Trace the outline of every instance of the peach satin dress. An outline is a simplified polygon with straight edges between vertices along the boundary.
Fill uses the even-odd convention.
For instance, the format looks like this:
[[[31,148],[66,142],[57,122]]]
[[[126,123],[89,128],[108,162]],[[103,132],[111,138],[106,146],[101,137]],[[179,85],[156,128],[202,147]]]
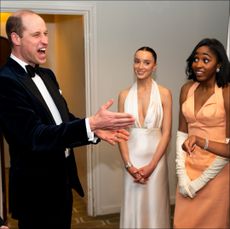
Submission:
[[[230,207],[230,201],[229,197],[230,193],[230,182],[229,178],[230,174],[229,162],[220,172],[216,177],[206,184],[202,189],[198,191],[196,195],[193,199],[184,197],[177,190],[176,197],[176,203],[174,219],[174,228],[203,228],[214,229],[230,228],[229,220],[230,218],[229,205]],[[203,137],[219,142],[225,142],[226,136],[226,116],[222,91],[222,88],[218,88],[216,84],[214,94],[210,96],[206,102],[196,114],[194,112],[194,92],[200,83],[195,82],[191,87],[188,93],[187,98],[182,107],[183,113],[188,123],[188,131],[189,135],[195,135]],[[186,156],[186,171],[191,180],[193,180],[200,176],[203,171],[212,163],[216,156],[216,155],[197,147],[195,152],[195,156],[192,157]]]

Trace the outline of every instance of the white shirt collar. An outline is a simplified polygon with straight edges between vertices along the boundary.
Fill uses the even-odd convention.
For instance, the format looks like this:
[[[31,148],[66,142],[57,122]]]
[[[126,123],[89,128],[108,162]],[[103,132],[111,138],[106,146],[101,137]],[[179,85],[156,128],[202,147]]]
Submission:
[[[10,57],[14,60],[22,67],[23,67],[26,72],[27,72],[26,67],[25,66],[29,64],[25,62],[18,58],[13,54],[11,53]]]

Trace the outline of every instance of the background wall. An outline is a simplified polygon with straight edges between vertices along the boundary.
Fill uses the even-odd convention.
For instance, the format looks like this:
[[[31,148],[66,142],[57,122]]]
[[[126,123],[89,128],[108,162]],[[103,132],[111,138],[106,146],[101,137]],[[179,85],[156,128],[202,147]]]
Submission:
[[[228,33],[227,46],[227,52],[229,60],[230,60],[230,15],[229,17],[228,29]]]
[[[217,38],[226,46],[229,11],[229,1],[102,1],[97,3],[97,8],[96,12],[97,20],[97,50],[98,86],[98,104],[101,104],[111,97],[115,99],[115,104],[112,109],[116,110],[118,92],[133,83],[133,74],[132,70],[133,56],[135,50],[142,46],[146,45],[154,48],[158,55],[158,67],[156,81],[161,84],[171,89],[173,97],[173,126],[171,143],[168,150],[169,177],[171,202],[174,202],[176,182],[175,167],[175,136],[178,124],[179,96],[180,87],[186,81],[185,72],[186,59],[192,50],[199,41],[206,37]],[[119,208],[119,203],[121,195],[122,179],[122,170],[123,164],[120,159],[119,152],[117,147],[111,147],[105,144],[99,144],[99,159],[100,163],[97,166],[98,179],[97,186],[97,199],[99,202],[97,212],[101,213],[115,210]]]

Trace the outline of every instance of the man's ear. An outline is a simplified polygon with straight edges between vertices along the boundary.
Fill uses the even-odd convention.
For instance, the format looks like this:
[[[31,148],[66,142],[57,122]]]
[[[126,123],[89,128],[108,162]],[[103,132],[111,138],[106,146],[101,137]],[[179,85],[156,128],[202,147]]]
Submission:
[[[13,32],[11,34],[11,39],[14,45],[20,45],[21,41],[21,38],[17,33]]]

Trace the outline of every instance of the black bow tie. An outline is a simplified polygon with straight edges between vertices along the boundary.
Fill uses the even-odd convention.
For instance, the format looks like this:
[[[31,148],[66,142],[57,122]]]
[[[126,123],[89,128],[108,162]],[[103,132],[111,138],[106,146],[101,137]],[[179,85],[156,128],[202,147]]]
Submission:
[[[35,67],[34,67],[30,65],[27,65],[25,66],[28,73],[31,78],[35,76],[35,72],[37,74],[39,74],[39,65],[35,65]]]

